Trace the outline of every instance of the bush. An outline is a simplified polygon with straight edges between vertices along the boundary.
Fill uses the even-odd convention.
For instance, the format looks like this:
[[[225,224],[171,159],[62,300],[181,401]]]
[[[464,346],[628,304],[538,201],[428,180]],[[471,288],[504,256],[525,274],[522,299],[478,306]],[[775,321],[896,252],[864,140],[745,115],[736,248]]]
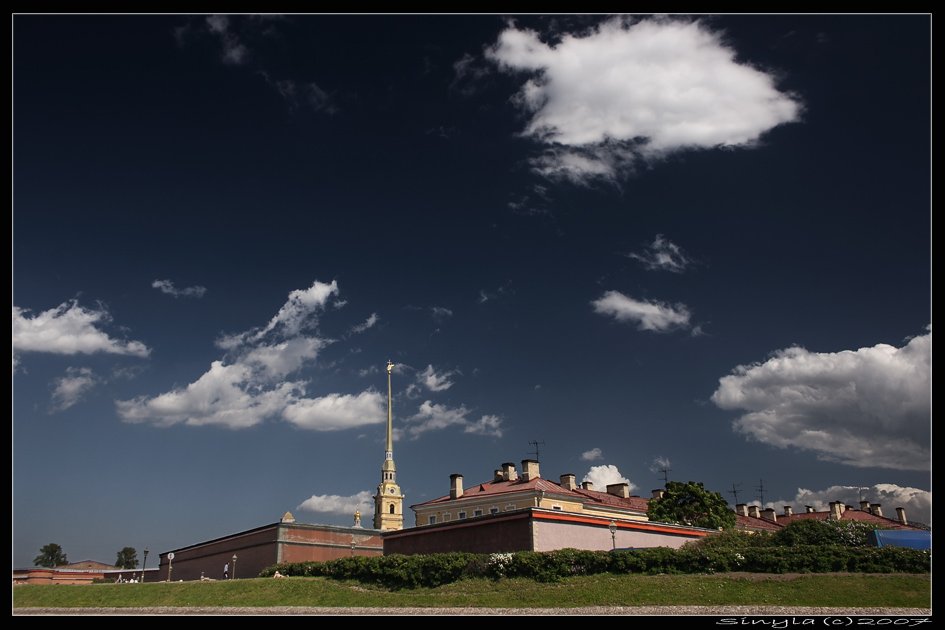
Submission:
[[[675,549],[660,547],[607,552],[565,549],[548,552],[525,552],[494,554],[451,553],[407,556],[401,555],[344,558],[327,562],[284,563],[265,569],[259,576],[270,577],[277,571],[286,576],[320,576],[377,585],[392,589],[435,587],[469,578],[488,577],[495,579],[518,577],[543,582],[554,582],[570,576],[606,573],[629,574],[712,573],[734,571],[765,573],[801,573],[850,572],[887,573],[901,572],[921,573],[930,571],[930,554],[926,551],[894,547],[862,548],[845,545],[805,545],[782,546],[758,544],[763,538],[733,536],[719,542],[705,541]],[[750,543],[740,547],[735,544],[739,539]]]
[[[855,547],[871,547],[868,538],[869,533],[878,527],[874,524],[856,521],[818,520],[799,520],[791,523],[771,536],[773,544],[781,546],[814,545],[843,545]]]

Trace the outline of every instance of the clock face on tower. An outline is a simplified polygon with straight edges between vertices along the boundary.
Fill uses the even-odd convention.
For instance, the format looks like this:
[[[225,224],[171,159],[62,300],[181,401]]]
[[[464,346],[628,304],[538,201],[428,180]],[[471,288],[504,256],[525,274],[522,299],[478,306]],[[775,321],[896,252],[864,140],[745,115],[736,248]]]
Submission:
[[[393,494],[395,492],[394,488],[389,488],[389,493]]]

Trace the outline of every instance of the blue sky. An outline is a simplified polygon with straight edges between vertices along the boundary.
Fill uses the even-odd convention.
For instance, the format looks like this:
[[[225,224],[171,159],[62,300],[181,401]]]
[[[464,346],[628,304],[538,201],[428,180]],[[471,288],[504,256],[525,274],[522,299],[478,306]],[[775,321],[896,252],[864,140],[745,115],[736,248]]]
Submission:
[[[803,505],[864,497],[929,521],[931,446],[930,19],[926,16],[521,16],[16,16],[13,21],[13,563],[27,566],[43,544],[57,541],[72,559],[111,560],[124,545],[162,551],[277,520],[288,509],[302,521],[347,524],[378,484],[383,454],[387,359],[394,361],[395,460],[408,504],[445,494],[450,472],[485,481],[500,463],[528,458],[531,440],[540,440],[543,477],[571,473],[602,483],[626,478],[643,497],[659,485],[664,461],[673,480],[697,480],[722,493],[737,484],[740,501],[756,500],[761,479],[766,503]]]

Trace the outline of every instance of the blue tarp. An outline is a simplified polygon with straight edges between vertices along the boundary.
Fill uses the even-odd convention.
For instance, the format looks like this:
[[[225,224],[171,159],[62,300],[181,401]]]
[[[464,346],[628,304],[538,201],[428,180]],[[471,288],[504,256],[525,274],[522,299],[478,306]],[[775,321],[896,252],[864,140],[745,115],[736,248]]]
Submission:
[[[874,544],[878,547],[891,546],[906,547],[916,549],[931,549],[931,531],[903,530],[875,530],[869,534],[870,542]]]

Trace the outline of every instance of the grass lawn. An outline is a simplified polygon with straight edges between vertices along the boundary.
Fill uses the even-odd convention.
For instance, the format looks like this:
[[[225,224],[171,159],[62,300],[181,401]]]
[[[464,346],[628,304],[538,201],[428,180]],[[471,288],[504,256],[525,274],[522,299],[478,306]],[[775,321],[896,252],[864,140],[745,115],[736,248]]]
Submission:
[[[537,583],[529,579],[467,580],[436,588],[394,591],[353,582],[340,582],[323,578],[260,578],[223,581],[138,584],[49,585],[20,585],[13,588],[14,607],[110,607],[219,606],[458,607],[545,607],[664,605],[746,605],[840,607],[931,607],[930,575],[877,574],[733,575],[600,575],[572,577],[553,584]]]

